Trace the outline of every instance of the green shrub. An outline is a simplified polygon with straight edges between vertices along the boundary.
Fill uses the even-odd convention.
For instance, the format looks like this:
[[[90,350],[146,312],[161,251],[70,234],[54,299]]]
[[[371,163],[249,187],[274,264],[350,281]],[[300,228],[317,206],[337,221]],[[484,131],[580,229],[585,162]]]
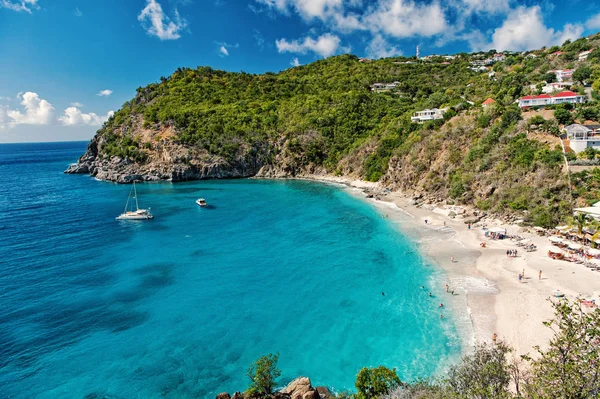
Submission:
[[[250,366],[246,374],[251,381],[247,391],[250,394],[271,394],[274,387],[275,387],[277,378],[281,375],[281,371],[277,367],[277,362],[280,354],[270,354],[268,355],[262,356]]]
[[[358,391],[357,399],[376,399],[389,392],[395,388],[402,385],[402,382],[396,373],[395,369],[389,369],[383,366],[380,366],[376,368],[365,368],[361,369],[357,376],[355,384]]]

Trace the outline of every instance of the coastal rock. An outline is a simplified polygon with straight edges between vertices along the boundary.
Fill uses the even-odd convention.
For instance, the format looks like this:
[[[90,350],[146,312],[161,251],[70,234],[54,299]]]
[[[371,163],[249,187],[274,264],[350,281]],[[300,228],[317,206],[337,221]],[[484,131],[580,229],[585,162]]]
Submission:
[[[317,390],[314,390],[314,389],[307,392],[302,395],[302,399],[320,399],[320,395]]]
[[[231,399],[231,396],[226,392],[221,392],[223,393],[219,393],[216,397],[216,399]]]
[[[334,395],[330,392],[328,388],[324,386],[318,386],[314,389],[319,393],[321,399],[330,399],[334,398]]]
[[[240,392],[235,392],[233,396],[232,395],[231,399],[245,399],[244,394],[243,394]]]
[[[279,392],[286,394],[290,394],[291,399],[310,399],[303,396],[310,392],[315,391],[311,385],[310,379],[306,377],[299,377],[292,381],[283,389]]]

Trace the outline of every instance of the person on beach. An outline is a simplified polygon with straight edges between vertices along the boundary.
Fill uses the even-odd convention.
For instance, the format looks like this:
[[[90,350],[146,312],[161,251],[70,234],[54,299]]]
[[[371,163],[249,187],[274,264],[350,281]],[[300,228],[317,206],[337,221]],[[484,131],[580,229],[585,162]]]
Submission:
[[[454,263],[454,256],[451,256],[451,262]]]
[[[523,278],[526,278],[524,277],[525,275],[525,271],[523,268],[522,273]]]
[[[540,270],[538,275],[538,279],[541,280],[542,276],[542,270]]]
[[[454,289],[451,290],[451,295],[454,295]]]
[[[471,227],[471,223],[468,223],[468,228],[470,231]]]
[[[520,283],[522,281],[522,277],[524,277],[520,274],[519,273],[518,278]]]
[[[492,337],[493,342],[496,343],[497,339],[497,335],[495,332]]]
[[[444,226],[446,226],[446,221],[443,222]]]
[[[426,219],[424,220],[425,224],[428,224],[428,220]]]
[[[447,284],[446,283],[445,287],[447,294],[449,291],[449,285]]]
[[[506,253],[507,257],[510,256],[510,250],[507,249]]]

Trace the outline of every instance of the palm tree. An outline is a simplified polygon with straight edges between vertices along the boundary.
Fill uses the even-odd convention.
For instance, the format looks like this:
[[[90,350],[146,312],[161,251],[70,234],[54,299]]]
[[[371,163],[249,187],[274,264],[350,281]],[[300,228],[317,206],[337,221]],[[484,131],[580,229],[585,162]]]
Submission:
[[[579,213],[575,215],[573,219],[576,225],[577,225],[579,235],[580,234],[582,234],[584,226],[585,228],[588,222],[588,218],[587,214],[583,213]]]

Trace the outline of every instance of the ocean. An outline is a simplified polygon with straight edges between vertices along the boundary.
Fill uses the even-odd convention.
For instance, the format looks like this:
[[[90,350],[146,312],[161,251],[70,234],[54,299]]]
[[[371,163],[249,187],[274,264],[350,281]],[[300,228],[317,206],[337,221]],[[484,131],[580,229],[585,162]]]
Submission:
[[[261,355],[279,352],[280,386],[299,376],[309,376],[314,386],[323,384],[337,391],[353,390],[356,374],[364,365],[394,367],[403,381],[440,375],[461,353],[461,335],[450,316],[440,320],[438,304],[443,293],[443,273],[420,256],[414,241],[368,203],[339,187],[312,182],[285,180],[243,180],[145,183],[136,185],[141,208],[150,207],[156,219],[142,222],[115,221],[115,217],[123,211],[130,186],[98,181],[86,175],[64,175],[63,170],[84,152],[86,143],[0,144],[0,359],[0,398],[214,398],[218,392],[243,390],[248,386],[247,369]],[[211,206],[201,209],[193,202],[203,196]]]

